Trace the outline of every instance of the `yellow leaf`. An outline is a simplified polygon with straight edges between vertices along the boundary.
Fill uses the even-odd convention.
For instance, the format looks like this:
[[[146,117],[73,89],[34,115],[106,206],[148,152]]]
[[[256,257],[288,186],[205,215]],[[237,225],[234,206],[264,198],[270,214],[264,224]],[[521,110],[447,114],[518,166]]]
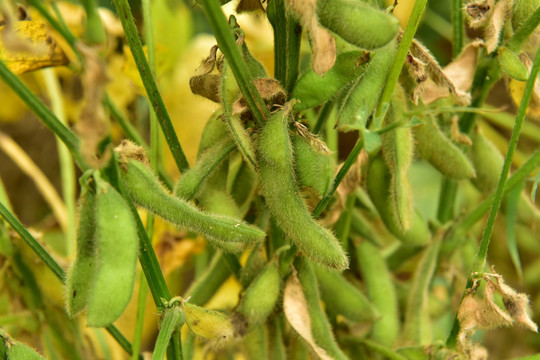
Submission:
[[[27,20],[14,23],[13,26],[7,25],[0,27],[0,57],[15,74],[21,74],[30,71],[52,66],[60,66],[68,63],[68,59],[65,54],[53,38],[45,23],[33,20]]]

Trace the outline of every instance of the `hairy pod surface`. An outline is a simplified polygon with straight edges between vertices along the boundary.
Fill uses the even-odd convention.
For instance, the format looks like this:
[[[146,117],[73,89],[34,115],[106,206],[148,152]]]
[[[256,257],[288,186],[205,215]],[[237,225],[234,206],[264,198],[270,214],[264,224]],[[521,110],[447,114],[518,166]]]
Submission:
[[[262,191],[271,214],[279,225],[292,240],[299,250],[313,261],[338,269],[344,269],[348,267],[348,260],[338,241],[331,232],[320,225],[313,219],[307,209],[306,205],[299,194],[294,175],[292,147],[288,129],[289,109],[284,108],[271,116],[259,134],[258,158]]]
[[[67,274],[66,279],[66,302],[67,312],[70,317],[74,317],[86,307],[91,289],[93,284],[96,271],[97,257],[97,246],[95,242],[96,215],[95,204],[95,191],[87,188],[81,196],[79,203],[79,222],[77,232],[77,250],[76,257]]]
[[[525,65],[521,61],[518,55],[508,48],[501,45],[497,50],[498,59],[502,69],[506,73],[511,77],[516,80],[521,81],[526,81],[528,78],[528,71]]]
[[[398,19],[362,1],[344,0],[317,0],[317,12],[321,24],[334,32],[350,43],[365,49],[374,49],[384,46],[396,36],[399,26]]]
[[[321,197],[327,192],[332,182],[336,167],[334,159],[331,155],[330,151],[325,152],[314,148],[305,138],[297,134],[293,135],[293,146],[295,162],[294,163],[298,182],[303,186],[313,188]]]
[[[367,293],[373,304],[383,316],[374,323],[371,334],[372,339],[384,345],[391,346],[398,335],[400,326],[397,296],[391,273],[388,270],[384,259],[376,247],[368,242],[362,242],[356,246],[356,253],[359,266],[366,284]]]
[[[379,318],[380,316],[377,310],[373,305],[361,291],[346,280],[343,275],[333,271],[314,266],[315,273],[317,277],[322,299],[325,304],[327,309],[331,309],[335,313],[339,314],[352,321],[357,322],[371,322]]]
[[[293,90],[292,98],[299,100],[294,106],[294,110],[299,111],[314,107],[323,103],[333,98],[338,91],[345,85],[354,79],[362,75],[367,66],[367,61],[365,51],[356,50],[343,53],[338,55],[334,66],[327,72],[320,77],[312,68],[300,76]]]
[[[212,242],[239,242],[248,243],[260,241],[264,238],[265,233],[257,227],[248,224],[241,220],[223,216],[211,215],[203,212],[192,205],[167,193],[156,178],[144,164],[130,159],[125,166],[125,171],[121,171],[121,178],[124,184],[126,191],[135,202],[159,216],[183,228],[199,233]]]
[[[347,358],[335,341],[330,324],[320,304],[320,295],[316,277],[313,269],[313,265],[308,262],[306,258],[300,258],[294,263],[297,265],[298,279],[302,287],[306,302],[310,318],[311,329],[311,333],[316,344],[326,351],[330,358],[338,360],[345,360]]]
[[[431,239],[431,235],[426,223],[416,210],[414,211],[410,229],[404,232],[398,222],[398,216],[395,212],[395,207],[391,206],[390,179],[390,174],[388,168],[382,158],[377,157],[371,161],[367,178],[367,187],[369,195],[379,214],[385,226],[394,236],[405,244],[410,245],[426,245]]]
[[[392,210],[397,216],[398,223],[403,233],[407,232],[411,227],[414,215],[413,205],[412,190],[408,177],[414,151],[413,146],[413,140],[410,127],[406,126],[399,126],[381,135],[382,149],[383,158],[390,172],[390,195]],[[385,120],[385,125],[389,125],[395,122],[404,122],[405,118],[404,113],[406,111],[405,104],[405,96],[401,87],[398,86]]]
[[[429,162],[438,170],[447,177],[458,180],[472,178],[476,176],[475,170],[468,158],[464,154],[440,129],[433,119],[428,119],[426,123],[415,128],[414,136],[416,141],[417,148],[421,156]]]
[[[233,327],[229,318],[224,314],[220,312],[207,309],[187,302],[182,304],[186,321],[189,327],[195,334],[204,338],[218,342],[230,341],[234,335]]]
[[[364,129],[369,118],[372,114],[376,107],[385,85],[387,77],[397,51],[397,44],[394,39],[385,46],[377,50],[371,55],[371,59],[363,76],[350,83],[343,91],[341,96],[338,101],[338,109],[337,126],[340,131],[347,131]]]
[[[221,162],[234,150],[236,146],[234,141],[225,138],[210,147],[200,155],[194,167],[193,167],[182,175],[175,188],[175,195],[186,200],[191,200],[196,195],[199,190],[201,185],[204,181]]]
[[[106,326],[115,321],[122,313],[127,306],[132,294],[135,280],[137,257],[139,244],[136,224],[129,206],[123,197],[109,184],[98,177],[94,176],[97,188],[96,201],[96,242],[97,250],[95,279],[88,300],[87,322],[89,326]]]
[[[252,282],[247,289],[236,311],[244,316],[247,323],[248,328],[259,325],[264,323],[274,308],[279,296],[281,279],[278,267],[276,261],[271,261]]]
[[[198,158],[208,149],[218,142],[223,140],[223,138],[231,138],[224,119],[224,115],[222,111],[216,110],[208,120],[203,130],[199,144],[198,152],[196,157]]]

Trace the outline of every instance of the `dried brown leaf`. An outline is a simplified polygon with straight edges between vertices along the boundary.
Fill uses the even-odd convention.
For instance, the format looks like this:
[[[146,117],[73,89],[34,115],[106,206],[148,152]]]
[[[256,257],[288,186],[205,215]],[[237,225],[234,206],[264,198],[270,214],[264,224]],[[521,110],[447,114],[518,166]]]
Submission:
[[[495,5],[493,12],[490,18],[487,26],[485,30],[484,40],[485,40],[487,52],[490,53],[494,51],[498,46],[500,38],[501,33],[503,29],[505,22],[511,17],[512,1],[510,0],[499,0]]]
[[[307,304],[301,284],[297,277],[296,271],[293,268],[293,271],[286,283],[284,291],[283,302],[283,310],[288,321],[295,330],[310,346],[315,353],[323,360],[332,360],[325,350],[317,345],[311,333],[311,320]]]
[[[216,45],[211,48],[209,56],[203,60],[201,64],[190,79],[190,86],[192,93],[202,96],[212,101],[219,103],[221,100],[220,90],[221,82],[221,75],[217,74],[211,74],[216,67],[217,63],[217,54],[218,46]]]
[[[453,115],[451,119],[451,134],[452,140],[456,142],[467,146],[471,146],[473,144],[472,143],[471,139],[467,135],[460,132],[459,123],[459,118],[457,115]]]
[[[280,106],[285,104],[286,99],[286,95],[279,83],[278,80],[271,78],[259,78],[254,80],[254,84],[261,97],[269,109],[271,109],[275,106]],[[245,116],[249,111],[245,98],[241,94],[240,98],[233,103],[232,110],[233,115],[238,115]]]
[[[475,1],[471,1],[467,3],[464,9],[469,21],[469,25],[474,28],[478,28],[484,26],[491,15],[493,11],[494,5],[494,0],[477,0]]]
[[[129,159],[133,159],[142,163],[150,169],[149,161],[144,148],[136,144],[130,140],[124,139],[114,150],[119,156],[121,164],[127,164]]]
[[[308,141],[309,144],[318,152],[322,154],[330,154],[331,152],[324,141],[323,141],[316,135],[310,132],[306,126],[299,122],[295,121],[294,124],[298,132],[298,134]]]

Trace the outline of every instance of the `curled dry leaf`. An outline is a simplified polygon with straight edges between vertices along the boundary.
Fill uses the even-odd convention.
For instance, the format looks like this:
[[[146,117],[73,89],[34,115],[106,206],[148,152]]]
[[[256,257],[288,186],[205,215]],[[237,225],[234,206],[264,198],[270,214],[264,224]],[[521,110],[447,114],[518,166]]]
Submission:
[[[0,26],[0,58],[15,74],[19,74],[47,67],[65,65],[69,62],[64,52],[52,36],[45,23],[33,20],[25,20]]]
[[[330,154],[331,152],[324,141],[323,141],[316,135],[310,132],[308,128],[303,124],[297,121],[293,123],[297,130],[299,135],[306,139],[311,146],[318,152],[322,154]]]
[[[311,321],[306,300],[302,288],[300,281],[299,281],[295,270],[293,268],[293,271],[286,283],[284,293],[283,306],[285,315],[288,321],[295,330],[307,343],[320,358],[324,360],[332,360],[325,350],[317,345],[311,333]]]
[[[201,64],[190,79],[190,85],[191,91],[195,94],[200,95],[208,99],[217,103],[221,102],[220,92],[221,78],[221,74],[211,74],[218,64],[217,55],[218,46],[216,45],[211,48],[209,56],[203,60]]]
[[[99,148],[102,141],[109,133],[109,124],[104,111],[102,101],[108,79],[106,74],[105,65],[99,57],[95,49],[94,49],[80,43],[76,46],[85,59],[85,69],[82,80],[85,96],[85,103],[75,127],[77,133],[81,138],[81,147],[82,153],[88,163],[95,167],[99,167],[109,159],[110,153],[109,148],[102,152]]]
[[[284,105],[286,100],[286,95],[280,85],[278,80],[271,78],[260,78],[254,80],[254,84],[266,105],[270,109],[277,105],[278,106]],[[239,115],[243,117],[247,115],[250,112],[245,99],[241,94],[240,98],[233,103],[232,110],[233,115]]]
[[[310,40],[313,54],[313,58],[312,67],[316,74],[321,76],[333,67],[336,59],[336,46],[334,38],[328,30],[320,25],[316,12],[317,4],[317,0],[287,0],[286,2],[289,8],[297,17],[302,27],[306,29]]]
[[[148,158],[145,151],[143,147],[140,146],[129,140],[125,139],[113,150],[119,155],[120,160],[120,164],[127,164],[129,159],[133,159],[143,163],[145,166],[150,167]]]
[[[450,95],[454,95],[456,103],[467,106],[470,102],[470,94],[467,92],[471,87],[478,59],[478,48],[483,45],[483,41],[475,41],[466,46],[460,55],[451,63],[442,70],[429,51],[414,40],[410,51],[413,57],[427,64],[426,67],[427,80],[418,86],[413,95],[413,100],[416,102],[420,97],[425,104]]]
[[[494,5],[494,0],[477,0],[475,1],[470,1],[465,5],[464,10],[469,22],[469,25],[474,28],[478,28],[484,26],[490,17],[493,11]]]
[[[486,44],[486,48],[488,53],[493,52],[497,47],[499,43],[500,38],[505,22],[511,18],[512,0],[499,0],[495,5],[491,16],[488,22],[487,26],[485,30],[484,40]]]

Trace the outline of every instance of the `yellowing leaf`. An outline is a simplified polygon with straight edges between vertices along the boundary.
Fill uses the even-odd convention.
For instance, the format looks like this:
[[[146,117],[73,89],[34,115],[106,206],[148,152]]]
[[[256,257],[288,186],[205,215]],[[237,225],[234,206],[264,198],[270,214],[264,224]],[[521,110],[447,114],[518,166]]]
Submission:
[[[15,22],[13,26],[7,25],[0,27],[0,57],[15,74],[21,74],[30,71],[52,66],[60,66],[68,63],[68,59],[63,51],[54,40],[45,24],[39,21],[31,20]]]

